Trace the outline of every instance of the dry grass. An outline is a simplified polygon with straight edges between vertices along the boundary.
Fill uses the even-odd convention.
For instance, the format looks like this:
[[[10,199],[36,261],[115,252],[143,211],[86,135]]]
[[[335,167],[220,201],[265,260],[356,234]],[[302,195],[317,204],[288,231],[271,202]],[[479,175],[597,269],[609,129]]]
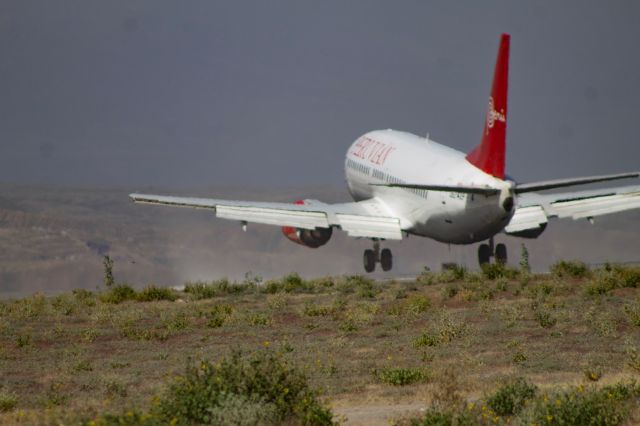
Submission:
[[[0,423],[40,424],[72,418],[89,418],[101,412],[121,412],[132,407],[147,407],[171,377],[183,372],[188,358],[217,360],[238,348],[250,352],[265,346],[282,353],[307,374],[313,387],[321,389],[322,396],[348,414],[350,406],[372,403],[381,405],[446,403],[451,400],[480,398],[508,378],[523,377],[543,389],[589,382],[608,383],[640,377],[640,328],[635,314],[640,288],[620,288],[594,295],[584,289],[592,282],[590,277],[569,277],[531,276],[525,281],[517,277],[492,281],[476,276],[464,281],[435,276],[417,283],[367,282],[352,277],[285,287],[274,294],[265,294],[259,285],[246,292],[217,293],[216,297],[200,300],[180,292],[176,301],[106,303],[97,295],[81,292],[46,298],[40,295],[0,302],[0,392],[9,408],[0,411]],[[380,381],[380,371],[425,372],[424,380],[408,380],[404,387]],[[455,383],[455,388],[442,388],[440,382]]]

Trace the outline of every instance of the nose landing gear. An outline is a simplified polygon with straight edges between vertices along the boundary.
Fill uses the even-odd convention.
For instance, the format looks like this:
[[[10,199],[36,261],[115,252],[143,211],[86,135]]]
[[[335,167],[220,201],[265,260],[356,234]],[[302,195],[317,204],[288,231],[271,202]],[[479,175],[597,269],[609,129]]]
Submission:
[[[478,260],[481,267],[484,264],[489,264],[491,261],[491,257],[495,257],[495,262],[499,264],[506,264],[508,259],[507,253],[507,249],[505,244],[500,243],[494,246],[494,239],[491,237],[488,244],[485,243],[480,245],[478,249]]]
[[[374,240],[373,249],[368,249],[364,251],[363,260],[364,268],[367,273],[372,273],[375,269],[375,265],[379,262],[383,271],[388,271],[392,269],[393,259],[391,250],[387,248],[380,250],[380,244],[378,240]]]

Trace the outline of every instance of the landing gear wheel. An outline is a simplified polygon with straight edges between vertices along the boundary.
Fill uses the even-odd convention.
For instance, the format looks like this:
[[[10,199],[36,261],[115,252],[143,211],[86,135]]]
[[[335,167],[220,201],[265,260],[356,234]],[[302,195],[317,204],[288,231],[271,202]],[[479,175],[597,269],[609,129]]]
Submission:
[[[490,246],[487,244],[481,244],[478,249],[478,259],[480,266],[491,263],[490,262],[491,252]]]
[[[376,262],[374,250],[368,249],[364,251],[363,260],[364,268],[367,273],[370,273],[374,271]]]
[[[504,265],[507,263],[507,249],[505,245],[501,243],[496,245],[495,252],[495,257],[496,263]]]
[[[381,265],[383,271],[388,271],[392,269],[392,254],[390,249],[386,248],[381,251],[380,257],[380,261]]]

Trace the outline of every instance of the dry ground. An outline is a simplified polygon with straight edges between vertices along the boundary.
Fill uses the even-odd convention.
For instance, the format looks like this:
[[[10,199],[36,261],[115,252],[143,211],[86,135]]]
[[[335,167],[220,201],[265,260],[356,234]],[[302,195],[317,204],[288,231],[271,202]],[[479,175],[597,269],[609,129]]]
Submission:
[[[542,388],[587,383],[590,375],[602,374],[599,384],[639,378],[640,358],[634,356],[640,349],[640,288],[621,288],[590,296],[585,290],[596,278],[560,278],[550,275],[489,280],[476,273],[458,281],[452,275],[435,274],[418,283],[376,282],[371,285],[361,280],[329,279],[312,283],[310,289],[295,288],[270,294],[257,290],[194,301],[193,294],[179,293],[177,301],[105,303],[94,295],[68,293],[54,297],[37,296],[0,302],[0,395],[16,395],[17,407],[0,415],[0,424],[39,424],[147,406],[171,378],[183,372],[188,359],[218,359],[236,349],[251,351],[266,347],[286,353],[306,374],[344,424],[388,424],[389,420],[425,408],[435,400],[459,395],[472,401],[493,390],[504,379],[523,376]],[[418,383],[401,386],[383,383],[375,372],[398,367],[426,373]],[[446,383],[449,395],[441,392]]]

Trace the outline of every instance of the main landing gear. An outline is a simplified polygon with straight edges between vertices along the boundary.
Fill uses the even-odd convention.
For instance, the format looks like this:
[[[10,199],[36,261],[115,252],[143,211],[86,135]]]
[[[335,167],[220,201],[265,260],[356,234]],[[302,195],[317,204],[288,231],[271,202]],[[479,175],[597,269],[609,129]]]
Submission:
[[[375,265],[379,262],[383,271],[388,271],[392,269],[392,264],[393,262],[391,250],[387,248],[380,250],[380,244],[378,240],[374,240],[373,249],[368,249],[364,251],[363,260],[364,268],[367,273],[372,273],[375,269]]]
[[[484,243],[479,246],[478,251],[478,260],[481,267],[484,264],[489,264],[491,260],[491,256],[495,258],[495,262],[503,265],[507,263],[507,249],[505,244],[500,243],[494,246],[494,239],[491,237],[488,244]]]

